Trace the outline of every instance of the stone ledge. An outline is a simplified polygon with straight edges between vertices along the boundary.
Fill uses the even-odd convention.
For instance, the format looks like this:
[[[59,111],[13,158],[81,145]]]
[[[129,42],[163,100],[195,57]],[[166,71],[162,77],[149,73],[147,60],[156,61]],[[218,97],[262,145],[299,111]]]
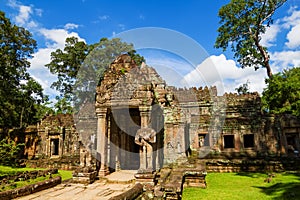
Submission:
[[[2,192],[0,192],[0,199],[3,200],[8,200],[23,196],[27,195],[47,189],[55,186],[61,183],[61,177],[59,176],[54,178],[40,182],[15,189]]]
[[[97,171],[92,171],[94,172],[74,172],[73,175],[72,182],[75,183],[90,184],[94,182],[96,180],[97,176]]]
[[[138,183],[136,184],[135,184],[133,188],[130,189],[123,193],[109,199],[110,200],[124,200],[124,199],[128,200],[132,200],[137,198],[143,191],[143,185],[139,183]]]

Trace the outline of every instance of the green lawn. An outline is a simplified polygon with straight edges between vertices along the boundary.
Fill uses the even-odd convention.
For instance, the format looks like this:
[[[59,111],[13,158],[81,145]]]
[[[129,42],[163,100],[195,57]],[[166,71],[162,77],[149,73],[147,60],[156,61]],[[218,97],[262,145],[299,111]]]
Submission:
[[[270,183],[264,182],[267,176],[266,174],[258,173],[208,173],[206,178],[207,184],[207,189],[193,188],[188,188],[184,189],[183,194],[183,200],[197,200],[201,199],[216,200],[244,200],[279,199],[300,199],[300,173],[281,173],[275,174],[275,176]]]
[[[13,183],[13,181],[11,181],[12,184],[6,187],[2,186],[1,185],[0,192],[3,191],[20,187],[27,185],[36,183],[41,181],[46,180],[50,178],[49,175],[45,177],[39,177],[33,180],[31,179],[23,181],[18,181]],[[14,168],[6,166],[0,166],[0,175],[13,175],[17,173],[18,172],[27,171],[40,170],[44,170],[46,169],[38,168]],[[58,170],[58,174],[56,174],[52,175],[53,178],[57,176],[61,176],[62,177],[62,181],[72,178],[72,171],[62,170]]]
[[[15,168],[7,166],[1,166],[0,164],[0,176],[7,175],[13,175],[17,173],[18,172],[28,171],[39,170],[39,168]]]

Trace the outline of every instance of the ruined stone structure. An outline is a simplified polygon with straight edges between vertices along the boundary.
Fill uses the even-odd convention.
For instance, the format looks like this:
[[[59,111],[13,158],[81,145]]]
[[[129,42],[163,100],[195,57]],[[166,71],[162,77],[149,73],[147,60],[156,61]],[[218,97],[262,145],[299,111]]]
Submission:
[[[256,156],[263,154],[270,154],[281,155],[293,150],[299,150],[299,144],[300,124],[298,119],[284,116],[272,116],[264,115],[261,110],[261,101],[258,93],[244,94],[246,95],[228,94],[218,97],[216,87],[179,89],[166,85],[165,81],[158,75],[154,69],[144,64],[140,67],[135,65],[134,61],[127,55],[122,55],[114,61],[104,74],[101,84],[97,88],[95,109],[97,118],[97,158],[101,163],[99,175],[103,176],[118,169],[139,169],[139,171],[154,171],[171,163],[184,161],[192,152],[196,153],[200,158],[208,155],[219,154]]]
[[[36,151],[36,156],[44,156],[54,158],[79,154],[78,134],[77,134],[72,115],[62,114],[54,116],[48,116],[44,119],[40,123],[37,128],[38,130],[38,134],[40,138],[40,142]]]
[[[136,66],[133,60],[127,55],[122,55],[115,60],[106,71],[100,85],[96,88],[96,103],[85,102],[73,118],[69,115],[46,116],[38,126],[29,126],[25,132],[25,153],[28,158],[40,157],[55,158],[71,155],[81,155],[79,167],[97,167],[100,177],[121,169],[132,169],[150,173],[170,164],[184,162],[192,153],[199,158],[211,157],[215,155],[238,156],[248,156],[253,157],[263,155],[276,155],[295,156],[300,149],[300,122],[298,118],[288,115],[273,116],[262,113],[261,108],[261,100],[257,92],[243,95],[231,94],[217,95],[217,88],[213,87],[180,89],[167,85],[153,68],[145,65]]]
[[[59,114],[54,116],[47,116],[38,124],[34,126],[30,126],[26,128],[24,136],[25,138],[24,142],[25,144],[24,155],[29,159],[47,158],[51,158],[56,159],[64,157],[79,157],[79,153],[80,149],[78,133],[77,133],[72,115],[66,114]]]

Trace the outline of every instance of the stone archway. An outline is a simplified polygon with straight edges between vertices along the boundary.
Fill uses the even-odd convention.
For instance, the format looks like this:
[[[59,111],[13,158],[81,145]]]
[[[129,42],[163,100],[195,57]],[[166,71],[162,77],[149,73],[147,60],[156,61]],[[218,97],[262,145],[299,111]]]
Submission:
[[[168,118],[168,123],[171,123],[178,118],[171,115],[175,114],[172,109],[176,109],[174,103],[174,97],[171,91],[167,86],[165,82],[157,73],[154,69],[143,64],[139,67],[134,64],[131,59],[123,56],[115,60],[110,66],[105,73],[100,85],[96,88],[97,93],[96,100],[96,113],[98,118],[97,133],[97,159],[101,162],[99,176],[105,176],[110,170],[119,169],[135,169],[142,163],[135,160],[142,154],[137,154],[136,143],[132,145],[133,138],[139,129],[147,127],[152,128],[155,132],[155,136],[158,141],[153,143],[149,149],[153,154],[152,165],[154,170],[160,168],[164,161],[164,135],[166,120]],[[179,137],[182,131],[176,135],[176,140],[181,140]],[[150,127],[147,126],[151,120]],[[142,151],[140,146],[139,151]],[[180,131],[182,128],[180,125]]]
[[[117,108],[114,112],[110,112],[108,116],[109,125],[108,129],[109,133],[109,163],[110,171],[117,171],[121,169],[126,170],[137,170],[140,164],[139,161],[139,147],[134,141],[134,136],[140,125],[140,121],[141,117],[138,108],[130,108],[129,111],[123,108]],[[127,119],[128,115],[127,112],[129,112],[130,120]]]

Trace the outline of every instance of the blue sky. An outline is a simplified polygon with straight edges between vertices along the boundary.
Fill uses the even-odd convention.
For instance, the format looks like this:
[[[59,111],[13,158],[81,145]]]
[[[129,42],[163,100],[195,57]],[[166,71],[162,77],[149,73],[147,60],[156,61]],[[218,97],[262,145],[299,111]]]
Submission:
[[[136,29],[144,31],[143,37],[148,38],[154,34],[149,34],[147,27],[152,27],[157,34],[165,31],[173,37],[162,38],[158,37],[152,39],[159,44],[169,42],[169,47],[149,46],[139,49],[139,53],[145,57],[148,64],[154,66],[161,75],[170,84],[180,86],[200,86],[204,84],[217,85],[220,93],[227,92],[233,92],[236,87],[249,81],[251,91],[262,91],[264,87],[265,70],[243,69],[238,68],[230,51],[223,52],[213,47],[217,34],[217,29],[219,25],[218,9],[230,1],[226,0],[160,1],[156,0],[142,1],[120,1],[86,0],[44,1],[22,0],[18,1],[12,0],[0,0],[0,7],[13,22],[28,29],[33,35],[38,44],[38,49],[31,60],[32,66],[30,72],[42,85],[47,93],[52,96],[56,93],[49,88],[52,81],[55,80],[55,76],[51,75],[44,66],[50,61],[50,53],[58,48],[63,48],[65,37],[76,36],[90,44],[98,42],[103,37],[118,36],[124,32],[133,30],[134,34]],[[274,23],[263,36],[263,43],[269,48],[273,72],[278,72],[289,67],[300,66],[300,7],[300,0],[289,0],[274,14]],[[183,47],[192,42],[196,50]],[[137,35],[132,42],[142,37]],[[181,52],[176,51],[177,46],[181,48]]]

